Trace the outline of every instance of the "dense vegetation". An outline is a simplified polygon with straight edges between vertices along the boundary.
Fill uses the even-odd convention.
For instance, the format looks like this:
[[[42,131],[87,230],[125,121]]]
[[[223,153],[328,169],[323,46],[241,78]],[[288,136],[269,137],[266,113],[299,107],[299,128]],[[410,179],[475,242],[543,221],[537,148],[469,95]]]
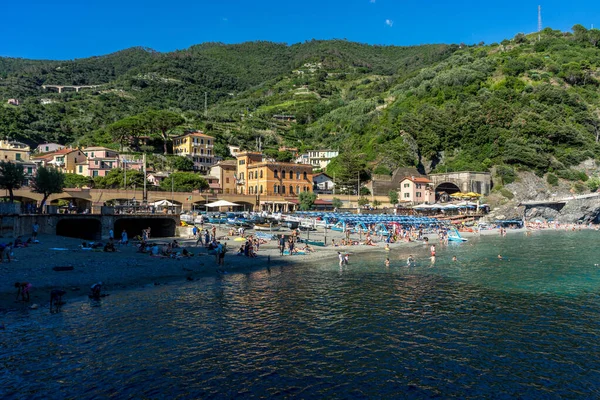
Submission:
[[[4,99],[16,97],[23,101],[22,107],[0,106],[0,135],[31,142],[44,140],[116,146],[124,131],[151,134],[150,151],[164,152],[164,138],[187,129],[202,129],[217,138],[217,155],[228,156],[226,144],[237,144],[252,150],[260,144],[272,157],[287,161],[291,154],[275,152],[281,144],[305,150],[312,147],[334,147],[346,154],[331,164],[330,173],[336,173],[338,181],[364,179],[371,173],[390,173],[398,166],[416,166],[426,171],[487,170],[496,165],[499,177],[505,181],[514,179],[515,169],[529,169],[539,173],[552,172],[553,177],[575,180],[585,179],[574,167],[586,159],[600,157],[600,73],[600,29],[587,30],[578,24],[570,34],[547,28],[538,35],[518,35],[499,44],[470,46],[438,45],[407,47],[371,46],[343,41],[314,41],[293,45],[259,42],[230,45],[209,43],[166,54],[135,48],[102,57],[63,62],[0,59],[0,94]],[[58,94],[42,91],[41,83],[84,84],[103,84],[99,89]],[[178,115],[176,126],[138,125],[162,109]],[[42,97],[56,102],[41,105]],[[205,95],[209,106],[206,116],[204,110]],[[291,119],[273,115],[294,115]]]

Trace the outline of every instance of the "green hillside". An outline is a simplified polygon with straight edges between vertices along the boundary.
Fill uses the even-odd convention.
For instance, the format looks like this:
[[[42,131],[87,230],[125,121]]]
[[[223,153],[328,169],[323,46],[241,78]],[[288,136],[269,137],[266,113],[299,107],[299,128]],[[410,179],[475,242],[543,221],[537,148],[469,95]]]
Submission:
[[[330,147],[343,149],[345,155],[330,166],[340,174],[349,169],[363,169],[363,174],[388,172],[399,166],[415,165],[427,171],[488,170],[495,165],[508,181],[516,169],[529,169],[539,173],[550,172],[570,180],[584,177],[572,168],[584,160],[600,156],[600,101],[599,97],[600,31],[574,26],[572,34],[546,29],[539,34],[516,36],[499,44],[471,46],[433,45],[406,47],[364,45],[340,40],[307,42],[293,45],[259,42],[230,45],[207,43],[167,54],[136,48],[101,57],[64,62],[0,61],[0,94],[3,99],[17,97],[24,103],[21,107],[0,106],[0,135],[32,142],[44,140],[115,145],[106,127],[117,121],[153,109],[170,110],[184,117],[185,123],[174,132],[194,127],[217,137],[219,154],[227,157],[226,144],[238,144],[252,150],[260,137],[263,148],[274,149],[283,144],[301,148]],[[100,89],[50,94],[39,87],[43,84],[101,84]],[[51,104],[40,105],[40,98],[53,100]],[[204,114],[205,94],[208,101],[208,114]],[[294,115],[291,120],[273,115]],[[158,140],[155,151],[162,150]]]

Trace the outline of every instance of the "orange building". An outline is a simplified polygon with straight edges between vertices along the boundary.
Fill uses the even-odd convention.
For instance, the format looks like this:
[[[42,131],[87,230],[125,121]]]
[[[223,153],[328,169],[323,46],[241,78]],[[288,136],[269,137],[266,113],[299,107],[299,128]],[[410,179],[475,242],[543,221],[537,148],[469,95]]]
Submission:
[[[267,195],[296,196],[302,192],[312,192],[313,182],[312,165],[269,161],[264,161],[262,153],[244,152],[237,155],[237,193],[249,195]]]
[[[223,160],[212,166],[210,170],[210,175],[215,177],[218,179],[220,192],[226,194],[233,194],[237,193],[236,184],[236,172],[237,160]]]

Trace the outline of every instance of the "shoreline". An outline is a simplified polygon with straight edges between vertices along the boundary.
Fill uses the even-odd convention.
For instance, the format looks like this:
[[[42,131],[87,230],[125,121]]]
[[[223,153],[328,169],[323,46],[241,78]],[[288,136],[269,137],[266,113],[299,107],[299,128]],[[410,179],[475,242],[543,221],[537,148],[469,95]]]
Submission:
[[[40,235],[40,243],[26,248],[15,249],[16,261],[0,263],[0,272],[4,278],[0,293],[0,312],[27,309],[35,303],[40,308],[48,308],[51,289],[64,289],[67,293],[63,297],[64,301],[88,295],[92,284],[103,281],[103,292],[113,295],[122,290],[169,284],[219,276],[215,256],[206,254],[205,248],[193,246],[195,240],[183,238],[156,238],[149,242],[165,243],[177,239],[181,246],[196,254],[192,257],[177,259],[154,258],[142,253],[137,253],[135,245],[119,246],[117,253],[105,253],[101,251],[87,251],[77,248],[83,240],[59,236]],[[323,260],[337,263],[337,252],[356,254],[379,252],[385,253],[385,243],[378,241],[372,246],[363,245],[314,247],[315,252],[290,256],[280,256],[277,241],[272,241],[261,245],[256,258],[235,255],[239,244],[233,237],[226,241],[228,248],[223,269],[227,274],[244,273],[279,267],[297,267]],[[16,291],[13,286],[17,281],[30,282],[32,286],[29,303],[15,301]],[[390,250],[405,250],[421,248],[428,252],[423,241],[406,242],[390,243]],[[466,238],[481,236],[500,235],[497,228],[478,233],[464,232],[460,234]],[[342,232],[327,231],[327,239],[342,240]],[[53,271],[53,266],[74,266],[73,271]],[[435,244],[439,242],[436,234],[428,234],[428,244]],[[323,240],[323,232],[312,232],[310,238]],[[506,230],[510,234],[527,232],[526,228]],[[218,235],[226,233],[228,229],[219,227]],[[358,239],[357,234],[351,234],[351,238]],[[64,248],[70,250],[51,250],[54,248]],[[306,239],[307,234],[302,232],[301,237]],[[286,231],[277,233],[290,234]]]

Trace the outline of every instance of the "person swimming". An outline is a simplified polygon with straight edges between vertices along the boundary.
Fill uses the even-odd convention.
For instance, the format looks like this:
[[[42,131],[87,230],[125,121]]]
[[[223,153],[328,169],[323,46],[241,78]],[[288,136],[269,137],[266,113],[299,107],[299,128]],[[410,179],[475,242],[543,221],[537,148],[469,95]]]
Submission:
[[[91,287],[91,297],[95,299],[97,299],[101,297],[101,292],[103,283],[101,282],[96,282],[98,283],[94,283]]]
[[[390,266],[390,262],[389,258],[386,258],[385,262],[385,266],[388,267]]]
[[[413,265],[415,260],[414,259],[412,255],[409,255],[408,259],[407,257],[407,266],[409,267]]]
[[[454,262],[458,261],[456,256],[453,256],[452,258],[452,262],[453,260]]]

